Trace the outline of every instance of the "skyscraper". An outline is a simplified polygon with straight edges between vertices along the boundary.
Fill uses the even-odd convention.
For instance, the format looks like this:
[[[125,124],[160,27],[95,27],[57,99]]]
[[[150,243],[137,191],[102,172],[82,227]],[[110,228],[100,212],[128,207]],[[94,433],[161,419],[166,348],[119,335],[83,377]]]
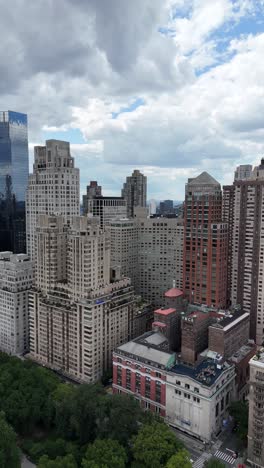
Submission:
[[[102,196],[102,187],[98,185],[97,181],[90,181],[90,183],[86,188],[86,193],[87,194],[83,195],[83,212],[84,214],[88,213],[88,201],[93,198],[96,197]]]
[[[110,243],[109,232],[101,229],[97,219],[77,216],[73,218],[71,224],[65,225],[64,217],[43,215],[38,217],[38,226],[36,230],[35,255],[36,288],[31,291],[30,308],[30,357],[79,381],[93,382],[101,378],[105,371],[111,369],[112,353],[116,347],[130,339],[133,328],[133,322],[136,309],[134,291],[129,278],[111,282],[110,273]]]
[[[122,190],[122,197],[124,197],[127,203],[127,211],[128,217],[134,217],[134,207],[146,207],[147,193],[147,177],[142,174],[139,170],[134,170],[131,176],[127,177]]]
[[[0,114],[0,240],[1,250],[12,251],[15,253],[25,252],[26,248],[25,223],[25,196],[28,179],[28,175],[29,169],[28,164],[28,146],[27,123],[27,115],[11,111],[1,111]]]
[[[65,221],[71,221],[73,217],[80,214],[79,183],[79,169],[74,167],[74,160],[70,153],[70,143],[57,140],[47,140],[45,146],[38,146],[34,148],[34,157],[33,174],[30,174],[26,197],[26,214],[27,252],[33,260],[34,257],[36,229],[37,225],[37,219],[40,214],[56,215],[62,215]]]
[[[231,296],[232,304],[240,304],[245,312],[250,313],[250,337],[255,340],[258,345],[262,344],[264,337],[264,292],[263,288],[264,282],[264,158],[262,158],[260,165],[254,168],[250,178],[243,180],[235,180],[234,185],[233,230],[232,245],[233,254],[232,257],[232,289]]]
[[[135,208],[135,219],[113,221],[110,228],[111,236],[111,266],[120,268],[120,273],[131,278],[137,293],[144,299],[158,306],[164,305],[164,294],[168,289],[172,287],[174,281],[177,288],[182,288],[183,233],[184,232],[183,219],[153,218],[147,218],[147,209],[143,209]]]
[[[227,274],[228,236],[228,225],[221,222],[222,216],[222,196],[220,184],[206,172],[204,172],[194,179],[189,179],[186,185],[185,208],[184,244],[183,277],[183,289],[189,301],[217,307],[226,307]]]

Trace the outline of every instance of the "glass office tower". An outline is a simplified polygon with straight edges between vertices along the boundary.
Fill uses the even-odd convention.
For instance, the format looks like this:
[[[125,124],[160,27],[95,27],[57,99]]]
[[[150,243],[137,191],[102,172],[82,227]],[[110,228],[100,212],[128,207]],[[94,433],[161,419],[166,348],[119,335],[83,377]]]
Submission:
[[[11,111],[0,111],[0,251],[10,250],[16,253],[26,252],[25,217],[25,195],[28,179],[29,170],[28,163],[28,145],[27,122],[27,115]]]

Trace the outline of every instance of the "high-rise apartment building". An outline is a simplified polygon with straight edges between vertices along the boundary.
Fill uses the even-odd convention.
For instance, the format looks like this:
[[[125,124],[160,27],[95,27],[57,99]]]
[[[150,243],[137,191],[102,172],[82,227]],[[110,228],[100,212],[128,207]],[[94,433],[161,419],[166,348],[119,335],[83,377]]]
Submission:
[[[70,153],[70,143],[57,140],[47,140],[45,146],[36,146],[34,149],[34,157],[33,174],[30,174],[26,198],[26,214],[27,252],[32,260],[34,258],[35,246],[35,239],[37,223],[37,219],[40,214],[45,214],[52,215],[57,214],[63,216],[65,221],[71,221],[73,217],[80,215],[79,182],[79,169],[74,167],[74,160]]]
[[[29,168],[28,153],[27,114],[10,111],[4,111],[0,113],[0,246],[1,250],[12,251],[16,253],[22,253],[26,251],[26,235],[25,212],[25,196],[28,179]]]
[[[241,165],[237,167],[234,174],[234,180],[245,180],[250,178],[252,173],[252,165]]]
[[[31,358],[72,378],[80,381],[93,382],[99,379],[111,366],[112,353],[115,348],[133,336],[135,308],[135,298],[130,279],[126,278],[119,281],[110,281],[110,238],[108,232],[101,229],[97,219],[85,217],[73,217],[71,224],[65,224],[64,216],[53,216],[41,215],[36,230],[36,251],[35,258],[36,284],[30,295],[30,354]]]
[[[216,307],[225,307],[227,302],[227,267],[228,245],[228,225],[222,222],[222,196],[220,184],[212,177],[208,173],[204,172],[194,179],[189,179],[186,185],[185,208],[184,245],[183,278],[183,289],[189,301]]]
[[[234,183],[234,193],[232,251],[232,287],[231,300],[233,304],[240,304],[244,311],[250,313],[250,337],[255,340],[257,344],[261,345],[264,338],[264,291],[263,287],[264,283],[264,159],[262,159],[261,164],[254,169],[250,178],[245,180],[236,180]]]
[[[28,303],[29,291],[32,286],[33,278],[33,271],[32,264],[26,254],[15,254],[8,252],[0,252],[0,350],[9,354],[13,354],[18,355],[23,354],[28,350],[29,342],[28,309]]]
[[[86,193],[87,194],[83,195],[83,213],[86,214],[88,213],[88,200],[92,199],[90,198],[98,197],[102,196],[102,187],[98,185],[97,181],[90,181],[90,183],[86,188]]]
[[[95,217],[99,217],[100,223],[101,228],[103,228],[108,225],[109,225],[111,221],[118,219],[127,217],[127,207],[125,199],[121,197],[111,197],[97,196],[87,200],[87,212],[84,212],[84,214],[92,215]]]
[[[264,429],[264,420],[263,416],[264,410],[264,349],[262,348],[250,361],[250,380],[249,403],[249,413],[248,436],[248,461],[253,468],[262,468],[264,465],[264,439],[263,435]]]
[[[128,217],[134,217],[134,207],[146,207],[147,195],[147,177],[142,174],[139,170],[134,170],[131,176],[127,177],[122,190],[122,196],[126,200],[127,204],[127,213]]]
[[[174,285],[178,288],[182,288],[183,260],[183,239],[184,229],[183,220],[179,219],[157,218],[146,218],[146,209],[141,209],[135,208],[135,218],[132,220],[121,220],[112,222],[110,227],[111,235],[111,266],[120,268],[120,274],[131,278],[137,293],[141,295],[144,299],[156,306],[164,306],[164,293]]]

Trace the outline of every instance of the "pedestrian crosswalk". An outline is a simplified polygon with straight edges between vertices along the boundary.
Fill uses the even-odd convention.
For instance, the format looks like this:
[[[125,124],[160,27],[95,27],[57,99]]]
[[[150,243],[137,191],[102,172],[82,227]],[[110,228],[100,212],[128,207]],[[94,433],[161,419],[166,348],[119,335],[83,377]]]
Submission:
[[[235,459],[230,455],[226,453],[219,450],[218,451],[217,450],[213,456],[214,457],[220,459],[223,461],[232,465],[235,463]],[[205,452],[193,463],[193,468],[203,468],[205,461],[211,458],[212,458],[212,454]]]
[[[204,453],[194,462],[193,467],[194,468],[203,468],[205,461],[211,458],[211,454],[205,453]]]
[[[215,452],[214,457],[218,458],[232,465],[235,463],[235,459],[230,455],[225,453],[218,450],[219,451]]]

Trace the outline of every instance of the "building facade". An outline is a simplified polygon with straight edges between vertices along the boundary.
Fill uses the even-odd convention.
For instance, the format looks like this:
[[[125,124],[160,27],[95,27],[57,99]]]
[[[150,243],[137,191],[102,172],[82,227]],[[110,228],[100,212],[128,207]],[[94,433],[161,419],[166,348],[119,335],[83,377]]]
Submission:
[[[262,344],[264,337],[264,298],[263,294],[264,274],[264,168],[264,159],[262,159],[260,166],[256,167],[252,173],[251,178],[244,180],[238,180],[234,182],[234,204],[232,250],[233,248],[232,263],[232,287],[231,298],[232,304],[240,304],[244,311],[250,313],[250,337],[255,340],[258,345]]]
[[[98,197],[102,196],[102,187],[98,185],[97,181],[90,181],[90,183],[86,188],[86,193],[87,194],[83,195],[83,214],[87,214],[88,212],[88,200],[95,197],[100,196]]]
[[[25,211],[25,197],[29,171],[28,150],[27,115],[11,111],[0,112],[0,245],[2,251],[12,251],[15,253],[26,253],[26,234]]]
[[[110,282],[110,239],[108,233],[101,229],[98,220],[85,217],[73,217],[71,225],[65,225],[64,217],[41,215],[36,230],[36,284],[30,295],[30,357],[38,362],[78,381],[85,382],[98,381],[111,366],[113,350],[133,336],[136,301],[130,279],[124,278],[119,281]]]
[[[225,307],[227,302],[227,268],[228,246],[228,225],[222,222],[222,196],[220,184],[212,177],[208,173],[204,172],[197,177],[189,180],[186,186],[184,225],[184,248],[183,271],[183,289],[186,296],[190,302],[211,305],[218,307]]]
[[[205,359],[195,367],[186,366],[176,361],[176,355],[168,351],[168,343],[165,337],[159,332],[150,332],[117,348],[113,355],[113,392],[133,395],[140,403],[143,408],[148,409],[162,416],[168,424],[201,440],[208,442],[221,431],[223,420],[227,413],[228,407],[233,398],[235,382],[235,373],[233,365],[226,363],[218,366],[213,360]]]
[[[264,412],[264,351],[262,347],[250,361],[250,381],[249,404],[249,413],[248,436],[248,461],[251,467],[256,468],[262,468],[264,465],[264,439],[263,435],[264,429],[264,420],[263,416]]]
[[[137,294],[141,295],[143,299],[157,306],[164,306],[164,293],[173,286],[182,289],[183,260],[183,241],[184,227],[182,219],[168,218],[147,218],[145,209],[141,209],[135,208],[135,219],[131,220],[127,219],[112,222],[110,227],[111,237],[111,265],[115,267],[120,266],[120,274],[131,278]]]
[[[32,264],[26,254],[14,254],[11,252],[0,252],[0,350],[9,354],[17,355],[21,355],[28,351],[29,345],[29,320],[28,316],[29,300],[29,291],[32,286],[33,280],[33,271]]]
[[[122,197],[126,200],[127,204],[127,216],[133,218],[134,216],[134,207],[146,207],[147,199],[147,177],[142,174],[139,170],[134,170],[131,176],[127,177],[122,190]]]
[[[30,174],[29,179],[26,196],[26,224],[27,246],[27,252],[31,259],[34,259],[35,245],[35,236],[38,216],[42,214],[53,215],[55,214],[63,216],[65,221],[71,221],[73,217],[80,215],[80,196],[79,169],[74,167],[74,160],[70,153],[70,143],[57,140],[47,140],[45,146],[38,146],[34,148],[34,157],[33,174]]]
[[[91,198],[87,199],[87,214],[85,211],[84,214],[92,215],[96,217],[99,217],[101,229],[108,225],[113,221],[127,217],[127,209],[126,200],[121,197],[110,197],[96,196]]]

